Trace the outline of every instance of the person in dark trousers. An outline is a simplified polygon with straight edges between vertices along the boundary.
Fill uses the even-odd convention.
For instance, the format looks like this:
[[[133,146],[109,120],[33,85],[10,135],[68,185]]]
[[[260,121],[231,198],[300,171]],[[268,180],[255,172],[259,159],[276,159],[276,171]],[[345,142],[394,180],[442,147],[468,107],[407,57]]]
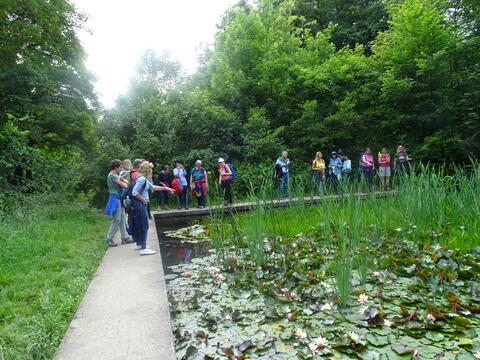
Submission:
[[[152,185],[152,174],[153,164],[145,160],[140,166],[138,172],[138,177],[132,192],[133,197],[132,204],[132,223],[130,231],[137,245],[137,250],[139,250],[141,255],[151,255],[156,253],[156,252],[147,247],[147,236],[149,225],[147,206],[149,202],[149,191],[166,191],[173,192],[174,190],[168,187]]]
[[[278,158],[275,165],[280,167],[279,188],[279,198],[282,199],[284,194],[288,199],[289,195],[289,169],[290,161],[288,158],[288,153],[287,151],[283,151],[281,157]]]
[[[192,191],[197,199],[198,203],[198,208],[202,209],[205,208],[208,183],[208,179],[206,171],[202,166],[202,161],[198,159],[195,163],[195,167],[191,170],[190,175],[190,184]]]
[[[219,158],[218,162],[219,164],[219,183],[223,191],[224,195],[225,205],[229,206],[233,204],[233,199],[231,187],[231,183],[230,179],[233,173],[228,165],[223,158]]]
[[[117,159],[110,161],[110,171],[107,177],[107,184],[109,191],[109,199],[105,209],[105,213],[112,218],[112,221],[106,237],[106,245],[113,247],[119,245],[114,242],[113,238],[117,231],[120,230],[122,244],[132,243],[133,241],[127,234],[125,209],[121,205],[120,198],[125,188],[128,188],[128,181],[118,175],[122,169],[122,162]]]
[[[167,187],[171,188],[171,177],[169,167],[168,165],[164,165],[161,170],[158,174],[156,180],[155,185]],[[169,210],[168,203],[168,197],[169,191],[163,190],[157,192],[157,211],[161,210],[162,205],[165,210]]]
[[[410,175],[410,161],[412,160],[406,151],[404,146],[400,145],[397,149],[397,153],[395,154],[394,161],[395,174],[397,178],[398,185],[400,186],[402,181],[403,180]]]
[[[182,163],[178,159],[175,163],[175,169],[173,170],[173,174],[175,178],[181,186],[183,190],[180,194],[177,194],[178,210],[181,210],[182,206],[187,210],[189,209],[188,204],[188,190],[187,173]]]
[[[371,149],[367,147],[364,153],[361,158],[361,167],[364,178],[364,181],[363,192],[367,192],[367,187],[369,191],[373,191],[373,176],[375,169],[374,159],[373,154]]]

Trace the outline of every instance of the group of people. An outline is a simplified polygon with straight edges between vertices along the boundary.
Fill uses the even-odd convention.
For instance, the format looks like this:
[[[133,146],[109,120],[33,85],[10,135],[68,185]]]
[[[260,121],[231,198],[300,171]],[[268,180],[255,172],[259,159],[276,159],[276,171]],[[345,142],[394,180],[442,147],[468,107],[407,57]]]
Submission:
[[[371,149],[367,147],[361,155],[359,161],[359,178],[363,178],[363,191],[373,190],[373,178],[375,171],[378,171],[378,175],[380,179],[381,189],[384,191],[389,190],[391,174],[391,157],[386,148],[384,148],[378,153],[377,158],[378,168],[375,164],[374,154]],[[350,159],[343,152],[341,148],[340,150],[331,152],[328,168],[328,180],[335,190],[340,181],[352,178],[352,164]],[[321,152],[317,152],[312,164],[313,182],[321,193],[324,189],[327,171],[326,164]],[[393,166],[398,175],[408,175],[410,172],[410,162],[412,159],[408,154],[402,144],[398,148],[393,160]]]
[[[319,193],[323,193],[327,182],[331,185],[335,192],[339,184],[352,178],[352,163],[348,156],[344,154],[342,148],[335,151],[331,151],[328,166],[321,152],[317,152],[311,166],[313,184]],[[375,160],[371,148],[366,148],[359,159],[359,179],[363,179],[363,191],[373,190],[373,177],[377,169],[380,180],[382,190],[389,190],[390,185],[391,169],[391,156],[384,147],[378,154],[377,158],[378,168],[375,164]],[[280,157],[275,161],[275,172],[278,183],[278,193],[280,199],[289,196],[289,171],[290,161],[287,151],[283,151]],[[403,146],[400,145],[393,159],[393,166],[398,175],[410,174],[410,162],[412,159],[408,154]]]
[[[107,177],[107,184],[109,192],[109,198],[104,212],[112,218],[106,239],[106,244],[113,247],[119,245],[112,239],[119,230],[122,244],[136,243],[136,248],[142,256],[156,253],[147,246],[147,236],[150,216],[150,192],[156,192],[158,197],[157,209],[168,209],[169,194],[177,194],[178,210],[183,208],[188,209],[188,196],[189,188],[197,199],[199,208],[205,208],[208,184],[208,178],[206,170],[202,166],[202,161],[198,159],[188,175],[181,161],[174,161],[173,177],[168,165],[164,165],[158,175],[153,178],[153,163],[137,158],[133,163],[128,159],[123,161],[116,159],[110,162],[110,171]],[[235,169],[222,158],[218,158],[219,183],[223,191],[226,205],[231,205],[233,201],[231,183],[235,177]]]
[[[138,158],[132,163],[129,159],[122,161],[116,159],[110,162],[110,171],[107,177],[107,184],[109,191],[109,199],[105,210],[106,214],[112,217],[112,222],[107,233],[106,242],[109,246],[117,246],[113,239],[116,232],[120,231],[122,244],[127,244],[135,242],[141,255],[148,255],[156,253],[147,246],[147,236],[150,214],[150,192],[157,192],[157,210],[168,209],[169,194],[177,194],[178,210],[189,209],[189,190],[197,200],[198,208],[205,209],[208,186],[208,176],[201,160],[197,160],[194,167],[188,173],[181,161],[176,160],[171,174],[169,165],[164,165],[154,178],[153,173],[153,163]],[[330,152],[328,167],[321,152],[317,152],[311,166],[313,184],[322,194],[326,184],[327,178],[335,191],[339,183],[351,178],[352,170],[352,161],[340,150]],[[218,158],[218,182],[223,192],[226,207],[233,203],[231,184],[235,179],[236,169],[222,158]],[[287,151],[283,151],[281,155],[275,162],[275,172],[278,183],[279,198],[288,197],[289,193],[290,160]],[[363,177],[363,191],[373,190],[373,177],[377,167],[371,148],[366,148],[359,160],[360,177]],[[377,158],[378,170],[382,190],[388,190],[390,185],[391,169],[391,156],[384,147],[378,154]],[[409,175],[411,158],[403,146],[399,146],[393,160],[393,166],[398,174]]]

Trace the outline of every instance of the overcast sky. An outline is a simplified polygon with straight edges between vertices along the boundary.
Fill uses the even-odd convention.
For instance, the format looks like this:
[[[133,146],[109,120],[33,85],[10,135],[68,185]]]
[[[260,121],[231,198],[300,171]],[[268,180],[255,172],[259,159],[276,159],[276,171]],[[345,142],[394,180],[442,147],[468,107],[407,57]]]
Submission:
[[[216,30],[216,26],[225,10],[235,4],[238,0],[73,0],[78,10],[87,14],[89,18],[87,28],[90,33],[84,31],[79,34],[81,40],[88,55],[86,66],[97,76],[96,88],[101,102],[107,107],[112,107],[116,97],[126,91],[131,76],[134,72],[135,66],[144,50],[151,48],[157,50],[158,54],[165,50],[171,51],[172,57],[181,62],[186,72],[191,73],[196,69],[197,50],[200,44],[212,44]]]

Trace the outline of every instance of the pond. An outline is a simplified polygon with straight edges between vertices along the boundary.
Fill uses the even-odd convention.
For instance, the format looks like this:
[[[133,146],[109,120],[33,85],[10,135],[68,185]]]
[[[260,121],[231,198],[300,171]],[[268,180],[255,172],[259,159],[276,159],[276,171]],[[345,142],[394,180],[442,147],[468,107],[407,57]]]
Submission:
[[[163,235],[162,252],[168,275],[176,275],[169,280],[169,298],[178,359],[313,359],[317,358],[340,359],[480,359],[480,289],[478,279],[480,268],[480,248],[469,254],[461,254],[433,242],[427,248],[412,241],[412,229],[397,229],[386,236],[367,237],[369,245],[359,251],[370,262],[365,270],[355,264],[356,254],[347,252],[343,260],[338,258],[326,237],[332,235],[321,223],[314,231],[289,238],[266,236],[262,240],[269,257],[265,264],[258,266],[247,259],[246,254],[233,249],[226,251],[224,259],[219,259],[211,248],[208,229],[199,225]],[[349,271],[351,275],[342,285],[341,272]]]

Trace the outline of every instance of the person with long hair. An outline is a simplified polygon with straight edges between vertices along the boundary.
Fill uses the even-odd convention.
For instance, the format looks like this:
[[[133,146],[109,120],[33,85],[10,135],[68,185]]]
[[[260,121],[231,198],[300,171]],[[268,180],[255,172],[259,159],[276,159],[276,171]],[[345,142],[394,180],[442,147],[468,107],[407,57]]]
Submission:
[[[378,153],[379,172],[381,187],[383,191],[385,191],[389,190],[389,182],[391,175],[390,162],[391,160],[386,148],[382,148],[381,152]]]
[[[361,158],[361,167],[365,183],[364,184],[363,188],[363,192],[366,192],[366,188],[367,186],[369,191],[373,191],[373,174],[375,169],[374,164],[374,160],[373,156],[372,151],[371,149],[367,147],[364,153]]]
[[[198,159],[195,163],[195,167],[191,170],[190,175],[190,184],[192,191],[197,199],[198,203],[198,208],[202,209],[205,208],[206,194],[207,196],[208,179],[206,170],[202,166],[202,161]]]
[[[127,180],[128,183],[131,183],[131,178],[130,173],[132,170],[132,164],[130,159],[124,159],[122,163],[122,169],[120,172],[119,176],[126,180]]]
[[[394,162],[395,174],[397,178],[398,184],[399,185],[400,185],[401,179],[402,177],[409,176],[410,174],[410,161],[412,160],[406,151],[405,147],[401,145],[397,147],[397,151],[394,158]]]
[[[147,247],[147,236],[149,225],[149,219],[147,209],[149,202],[149,191],[168,191],[172,193],[174,190],[168,187],[162,186],[157,186],[152,183],[153,165],[151,162],[145,161],[140,164],[135,185],[132,191],[132,222],[129,229],[137,245],[137,250],[140,250],[140,255],[151,255],[156,253],[156,252]]]
[[[106,244],[111,247],[117,246],[118,244],[114,242],[113,237],[120,229],[122,245],[134,242],[128,235],[126,227],[126,218],[125,209],[121,206],[120,199],[122,192],[123,194],[124,189],[128,187],[128,182],[123,178],[118,175],[122,169],[122,162],[118,159],[114,159],[109,164],[110,171],[107,177],[107,184],[109,191],[109,198],[104,212],[113,219],[112,220],[106,238]]]
[[[321,152],[317,152],[311,166],[312,172],[312,179],[316,189],[319,193],[323,193],[324,189],[325,173],[326,165]]]

